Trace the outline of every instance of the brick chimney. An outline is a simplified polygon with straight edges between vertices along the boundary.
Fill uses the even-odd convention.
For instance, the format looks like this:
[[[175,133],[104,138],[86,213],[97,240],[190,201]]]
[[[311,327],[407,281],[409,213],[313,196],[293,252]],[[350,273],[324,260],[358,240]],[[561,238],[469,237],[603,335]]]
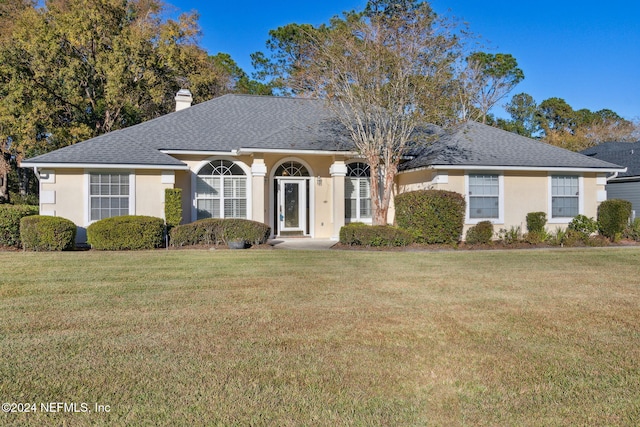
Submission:
[[[176,110],[174,111],[179,111],[190,107],[193,100],[191,92],[187,89],[180,89],[177,93],[175,97],[176,105]]]

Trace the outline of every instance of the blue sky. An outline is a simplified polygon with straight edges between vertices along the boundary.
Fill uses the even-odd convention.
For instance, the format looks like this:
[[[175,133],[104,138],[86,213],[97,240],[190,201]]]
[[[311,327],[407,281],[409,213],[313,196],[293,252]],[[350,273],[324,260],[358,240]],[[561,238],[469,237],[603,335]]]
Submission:
[[[608,108],[628,119],[640,119],[640,0],[613,0],[598,2],[591,0],[482,1],[464,0],[433,0],[429,2],[437,13],[464,20],[475,34],[480,35],[492,52],[510,53],[515,56],[526,77],[501,104],[505,103],[516,93],[527,92],[539,103],[550,97],[564,98],[574,109],[587,108],[593,111]],[[248,73],[252,71],[249,54],[259,50],[264,51],[269,30],[293,22],[317,25],[346,10],[361,9],[366,5],[366,0],[334,0],[305,2],[298,0],[223,2],[188,0],[166,0],[176,8],[170,13],[175,16],[178,11],[198,10],[203,34],[200,44],[211,54],[226,52]],[[503,112],[496,110],[496,114],[503,116]]]

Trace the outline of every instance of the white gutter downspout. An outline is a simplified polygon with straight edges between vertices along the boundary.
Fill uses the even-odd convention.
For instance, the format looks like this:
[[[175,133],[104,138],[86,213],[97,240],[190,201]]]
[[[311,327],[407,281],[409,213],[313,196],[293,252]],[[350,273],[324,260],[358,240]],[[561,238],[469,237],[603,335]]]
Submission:
[[[611,176],[606,178],[606,180],[607,182],[611,180],[616,178],[618,176],[619,172],[617,171],[615,172]]]
[[[33,168],[35,176],[36,176],[39,181],[40,181],[40,175],[38,171],[38,167],[36,166],[33,167]]]

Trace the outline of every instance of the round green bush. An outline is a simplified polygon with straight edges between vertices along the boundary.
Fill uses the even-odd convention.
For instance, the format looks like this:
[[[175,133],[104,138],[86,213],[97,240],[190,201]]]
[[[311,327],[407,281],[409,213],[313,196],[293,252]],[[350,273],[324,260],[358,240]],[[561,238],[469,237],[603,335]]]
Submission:
[[[48,216],[35,215],[23,217],[20,222],[20,234],[23,248],[26,250],[41,251],[55,251],[70,250],[75,247],[75,240],[77,228],[73,222],[65,218]]]
[[[417,242],[433,244],[446,243],[457,243],[460,239],[464,225],[466,204],[463,196],[458,193],[440,190],[422,190],[399,194],[395,199],[396,222],[399,227],[406,230],[412,234]]]
[[[23,217],[39,214],[39,206],[21,205],[0,204],[0,246],[21,246],[20,231],[20,222]]]
[[[494,232],[493,228],[493,224],[489,221],[482,221],[470,228],[469,228],[466,234],[466,243],[471,244],[487,244],[491,242]]]
[[[412,235],[408,232],[397,227],[386,225],[373,226],[361,223],[352,223],[342,227],[340,231],[340,242],[346,245],[357,246],[378,247],[385,246],[390,247],[407,246],[413,242]]]
[[[159,247],[163,244],[164,221],[160,218],[145,216],[117,216],[103,219],[92,224],[87,229],[87,241],[94,249],[103,250],[138,250],[151,249]]]
[[[180,225],[171,229],[170,234],[170,241],[172,246],[199,245],[197,244],[212,245],[226,244],[232,240],[243,240],[247,243],[253,245],[263,244],[267,241],[271,231],[270,227],[266,224],[250,220],[235,218],[222,219],[218,218],[207,218],[187,224]]]
[[[611,199],[602,202],[598,208],[597,214],[599,230],[600,234],[614,241],[619,239],[629,223],[632,211],[632,203],[626,200],[616,199]]]

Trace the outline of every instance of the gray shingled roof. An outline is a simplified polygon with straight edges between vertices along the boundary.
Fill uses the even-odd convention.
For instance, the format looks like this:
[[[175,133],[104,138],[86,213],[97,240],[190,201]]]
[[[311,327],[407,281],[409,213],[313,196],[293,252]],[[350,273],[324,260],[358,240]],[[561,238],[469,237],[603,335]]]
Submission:
[[[627,171],[618,175],[616,179],[619,178],[640,177],[640,141],[635,143],[613,142],[603,143],[582,151],[581,153],[587,156],[609,162],[625,166],[627,167]]]
[[[227,95],[121,130],[115,131],[59,150],[23,161],[24,166],[58,163],[69,164],[114,164],[157,165],[184,167],[184,163],[160,151],[204,151],[229,152],[240,149],[263,149],[341,151],[354,151],[354,146],[343,126],[332,115],[323,101],[318,100],[242,95]],[[485,125],[470,122],[451,131],[441,132],[436,142],[414,151],[417,157],[402,165],[402,170],[433,165],[500,166],[588,168],[612,169],[618,166]],[[428,127],[431,133],[436,127]]]
[[[242,148],[341,151],[353,151],[353,146],[343,127],[333,118],[325,107],[324,101],[292,98],[237,95],[225,95],[161,117],[124,129],[112,132],[63,149],[29,159],[22,163],[74,163],[127,164],[183,164],[158,150],[193,151],[230,151]]]
[[[618,165],[592,158],[539,141],[476,122],[467,122],[448,131],[443,131],[436,141],[415,152],[415,158],[401,165],[401,170],[405,170],[435,165],[450,166],[471,166],[541,168],[576,168],[621,169]]]

